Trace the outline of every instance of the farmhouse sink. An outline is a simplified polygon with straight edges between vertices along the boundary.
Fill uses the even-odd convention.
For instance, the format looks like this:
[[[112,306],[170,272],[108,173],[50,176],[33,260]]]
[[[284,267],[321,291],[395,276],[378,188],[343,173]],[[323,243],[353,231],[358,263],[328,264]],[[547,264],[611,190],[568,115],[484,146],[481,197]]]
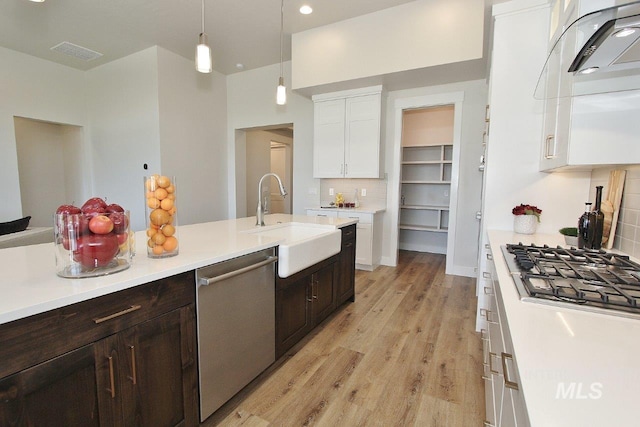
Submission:
[[[341,230],[333,226],[326,225],[290,222],[248,230],[245,232],[261,236],[283,239],[279,246],[278,275],[282,278],[288,277],[327,258],[340,252],[341,244]]]

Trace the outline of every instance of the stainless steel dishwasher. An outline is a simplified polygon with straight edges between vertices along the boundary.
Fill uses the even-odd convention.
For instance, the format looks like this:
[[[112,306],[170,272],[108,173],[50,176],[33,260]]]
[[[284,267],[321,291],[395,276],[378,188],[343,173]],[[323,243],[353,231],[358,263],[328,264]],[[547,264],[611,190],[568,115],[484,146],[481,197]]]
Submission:
[[[202,422],[275,361],[275,263],[277,259],[274,248],[270,248],[196,270],[197,296],[197,319],[199,363],[200,415]]]

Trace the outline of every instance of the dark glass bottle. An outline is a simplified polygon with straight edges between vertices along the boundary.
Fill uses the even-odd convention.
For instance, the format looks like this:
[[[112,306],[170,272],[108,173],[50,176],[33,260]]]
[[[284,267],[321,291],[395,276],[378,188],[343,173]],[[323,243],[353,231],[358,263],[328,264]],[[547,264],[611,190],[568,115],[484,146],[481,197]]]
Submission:
[[[578,247],[583,248],[587,247],[587,243],[589,240],[588,233],[590,221],[592,202],[585,202],[585,209],[584,213],[580,217],[578,223]]]
[[[589,235],[592,236],[591,247],[590,249],[599,250],[602,244],[602,240],[604,223],[604,214],[601,209],[601,205],[602,193],[603,186],[596,186],[596,201],[595,208],[592,212],[592,219],[589,225]]]

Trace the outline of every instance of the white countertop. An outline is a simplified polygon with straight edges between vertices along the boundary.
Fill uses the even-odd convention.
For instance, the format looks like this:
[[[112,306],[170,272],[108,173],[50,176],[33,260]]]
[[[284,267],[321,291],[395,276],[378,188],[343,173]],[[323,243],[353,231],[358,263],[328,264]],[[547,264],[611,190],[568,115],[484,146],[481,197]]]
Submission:
[[[61,278],[56,275],[54,245],[49,243],[0,250],[0,324],[93,298],[219,262],[278,245],[280,239],[240,232],[255,228],[255,217],[183,226],[178,227],[180,247],[178,256],[154,260],[146,256],[146,235],[144,231],[136,233],[136,254],[129,269],[109,275],[93,278],[73,279]],[[342,227],[355,223],[354,219],[340,218],[312,217],[304,215],[273,214],[265,216],[266,226],[287,222],[300,222],[332,225]]]
[[[506,265],[499,246],[508,243],[563,245],[562,236],[537,234],[529,236],[502,231],[489,231],[489,237],[521,382],[521,386],[532,426],[558,427],[581,426],[639,426],[638,416],[635,411],[640,393],[640,320],[521,301]]]
[[[318,210],[332,212],[348,212],[363,213],[374,214],[386,211],[386,207],[378,207],[372,206],[353,208],[324,208],[320,206],[316,206],[314,207],[307,207],[306,210]]]

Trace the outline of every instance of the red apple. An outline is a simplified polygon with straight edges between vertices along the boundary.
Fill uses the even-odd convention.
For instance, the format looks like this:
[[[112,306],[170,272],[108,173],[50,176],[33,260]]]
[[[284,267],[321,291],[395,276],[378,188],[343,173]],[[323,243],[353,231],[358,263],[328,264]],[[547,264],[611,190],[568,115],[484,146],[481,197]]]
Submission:
[[[118,241],[119,245],[121,245],[126,242],[129,236],[128,233],[118,233],[120,234],[116,234]]]
[[[112,220],[108,216],[102,215],[97,215],[92,217],[89,221],[89,230],[96,234],[107,234],[112,232],[114,228],[114,224]]]
[[[74,260],[81,263],[84,267],[91,268],[107,266],[113,259],[119,251],[118,239],[114,233],[104,234],[105,235],[95,234],[90,234],[80,237],[77,242],[77,248],[73,253]]]
[[[74,240],[83,234],[87,233],[89,229],[88,226],[89,220],[84,214],[57,214],[56,216],[57,228],[59,235],[63,237],[63,242],[65,249],[69,249],[69,239]],[[64,241],[66,239],[66,244]]]
[[[82,205],[81,210],[83,214],[89,215],[97,213],[103,213],[106,211],[107,203],[101,198],[95,197],[89,199]]]
[[[57,214],[79,214],[81,213],[81,209],[73,205],[62,205],[57,208],[56,213]]]
[[[123,213],[125,211],[123,207],[119,205],[114,203],[115,204],[110,204],[105,208],[105,212],[110,213],[118,212],[122,212]]]
[[[114,224],[114,232],[118,234],[126,232],[128,225],[128,219],[126,215],[122,212],[115,212],[108,214],[108,216]]]

